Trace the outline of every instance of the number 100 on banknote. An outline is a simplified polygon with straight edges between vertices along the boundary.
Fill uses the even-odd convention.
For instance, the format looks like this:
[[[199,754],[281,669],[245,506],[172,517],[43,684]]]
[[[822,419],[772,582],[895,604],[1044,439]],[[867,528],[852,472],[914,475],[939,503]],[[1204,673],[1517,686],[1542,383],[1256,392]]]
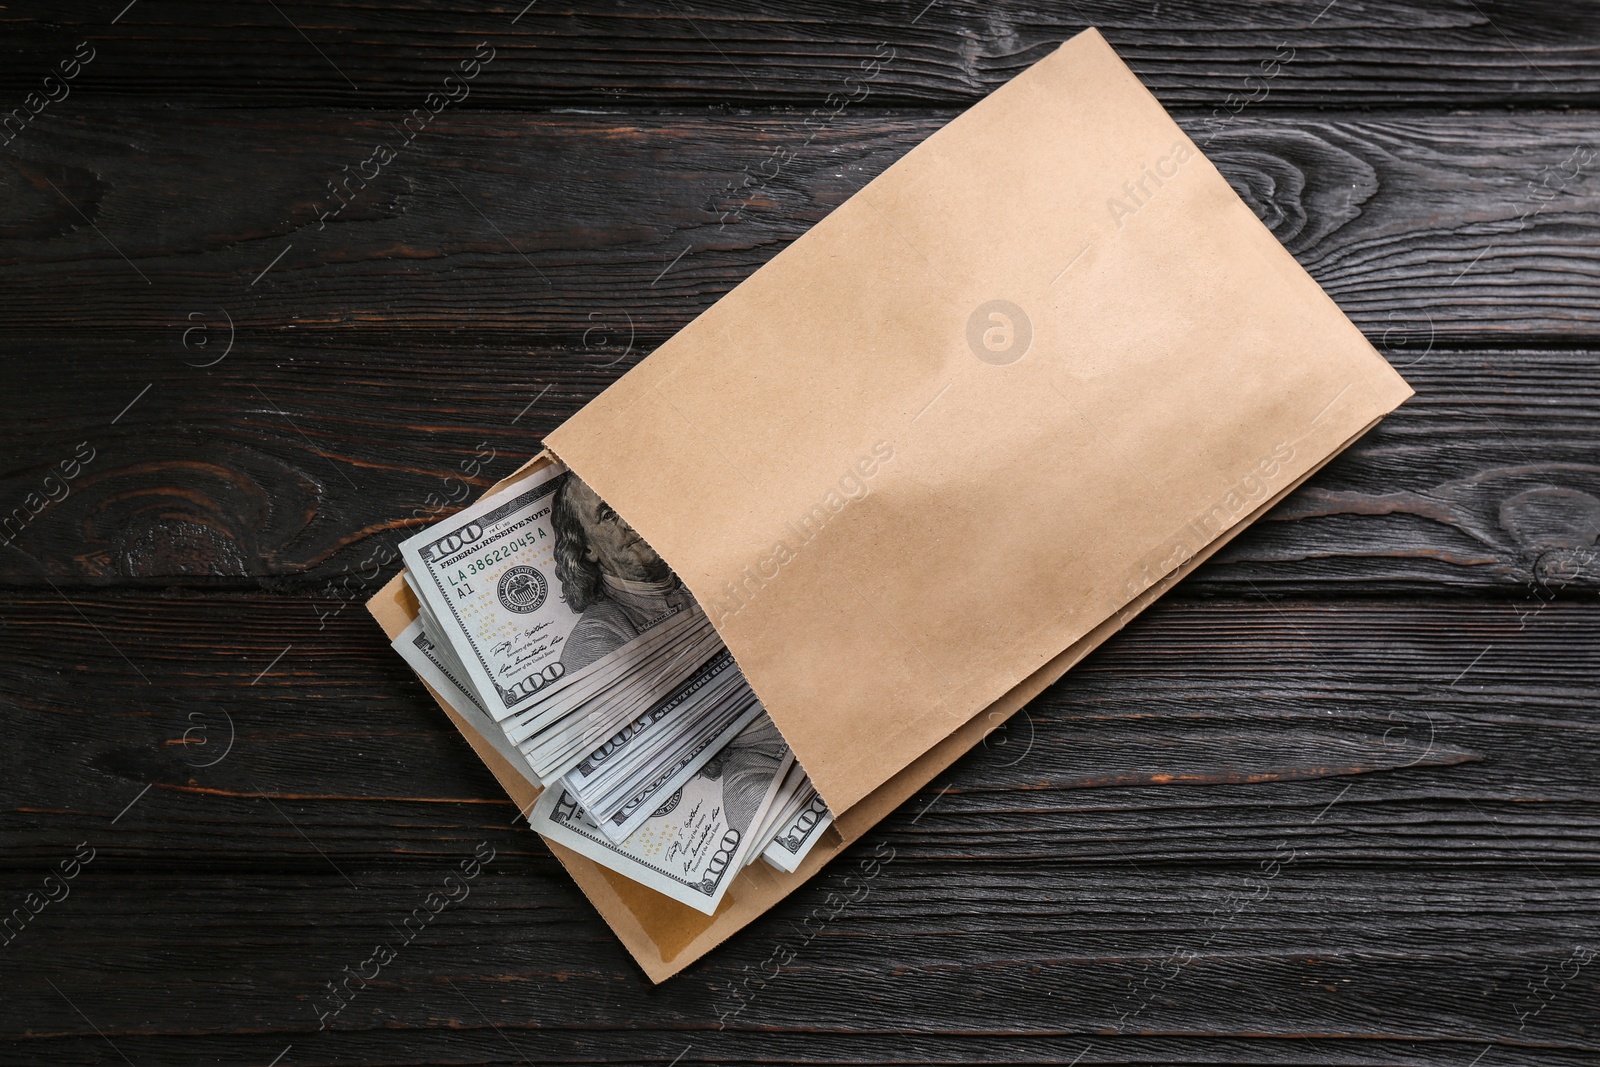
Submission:
[[[451,645],[486,711],[498,722],[516,714],[544,708],[531,720],[541,729],[617,683],[628,683],[630,671],[658,660],[662,697],[712,654],[690,640],[695,626],[713,635],[701,611],[668,566],[625,521],[564,466],[555,462],[402,543],[408,581],[418,597],[429,637]],[[678,663],[691,650],[702,654]],[[559,705],[545,703],[561,694]]]
[[[563,661],[563,646],[581,616],[569,608],[556,561],[556,538],[552,523],[553,501],[570,474],[555,464],[404,542],[400,547],[420,600],[444,637],[465,654],[463,665],[497,721],[562,680],[572,667]]]

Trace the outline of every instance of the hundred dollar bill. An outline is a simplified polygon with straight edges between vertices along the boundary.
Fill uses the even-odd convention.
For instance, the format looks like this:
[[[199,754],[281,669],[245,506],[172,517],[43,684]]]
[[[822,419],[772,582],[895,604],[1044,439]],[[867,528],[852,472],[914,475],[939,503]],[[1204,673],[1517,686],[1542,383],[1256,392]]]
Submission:
[[[521,752],[507,739],[499,726],[490,718],[476,698],[461,681],[462,668],[447,647],[435,643],[426,632],[425,621],[419,616],[391,644],[425,683],[430,687],[456,711],[508,761],[516,771],[536,786],[542,784]]]
[[[716,662],[723,676],[729,676],[722,696],[705,702],[707,710],[692,722],[674,727],[673,715],[691,705],[698,684],[717,682],[711,671],[617,733],[563,776],[562,781],[611,841],[625,841],[651,814],[658,803],[690,779],[764,710],[725,652]]]
[[[702,612],[695,606],[663,620],[635,640],[502,720],[502,726],[513,743],[540,745],[551,743],[550,731],[581,730],[583,724],[569,721],[575,712],[604,706],[607,694],[624,692],[636,687],[643,676],[659,676],[664,666],[670,671],[686,646],[693,644],[695,634],[712,628]]]
[[[791,873],[795,871],[820,838],[823,832],[833,822],[833,816],[813,788],[809,800],[766,847],[761,857],[777,869]]]
[[[409,569],[403,569],[401,573],[405,581],[418,601],[419,616],[426,630],[431,633],[437,635],[445,632],[433,615],[430,607],[412,573]],[[463,684],[468,684],[464,675],[459,677]],[[452,656],[458,664],[460,659],[451,652]]]
[[[533,706],[542,718],[544,705],[568,709],[547,722],[533,736],[526,736],[534,724],[521,713],[501,723],[511,740],[520,743],[532,766],[549,781],[561,776],[632,719],[696,679],[716,656],[726,654],[721,642],[701,611],[688,609],[612,656],[623,658],[629,669],[605,684],[590,688],[591,674],[575,680],[570,687]],[[676,628],[676,618],[690,620],[677,640],[649,652],[641,651],[661,633]],[[569,701],[569,694],[576,690],[582,695],[575,704]],[[590,670],[601,671],[600,663]]]
[[[602,799],[611,791],[631,781],[643,768],[659,761],[678,743],[688,739],[704,725],[710,726],[727,703],[726,697],[749,691],[726,651],[709,662],[696,676],[666,699],[657,703],[585,755],[565,776],[568,785],[579,795],[587,811],[599,816]]]
[[[755,840],[744,862],[747,866],[759,858],[762,851],[774,838],[778,832],[794,815],[810,791],[810,781],[797,759],[791,766],[779,788],[765,818],[754,836]]]
[[[713,913],[754,843],[753,831],[759,826],[794,758],[769,716],[761,713],[690,780],[664,800],[634,833],[621,843],[612,842],[586,814],[566,786],[556,782],[541,795],[528,820],[535,831],[631,879],[708,915]]]
[[[461,660],[467,683],[497,722],[547,696],[623,650],[660,623],[690,608],[695,602],[662,559],[585,484],[560,464],[551,464],[403,542],[400,547],[414,587],[443,631],[433,638],[448,642]]]

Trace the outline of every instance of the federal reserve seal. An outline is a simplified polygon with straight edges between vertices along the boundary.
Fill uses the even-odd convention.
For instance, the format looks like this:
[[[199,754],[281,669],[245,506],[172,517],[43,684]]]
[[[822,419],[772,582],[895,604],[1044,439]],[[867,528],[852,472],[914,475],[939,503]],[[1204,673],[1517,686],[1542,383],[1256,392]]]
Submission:
[[[682,799],[683,795],[683,789],[681,786],[673,795],[665,800],[652,814],[651,818],[659,818],[671,813],[678,806]]]
[[[517,613],[530,613],[539,609],[547,599],[548,583],[542,572],[532,566],[521,565],[508,568],[500,577],[497,588],[498,599],[507,610]]]

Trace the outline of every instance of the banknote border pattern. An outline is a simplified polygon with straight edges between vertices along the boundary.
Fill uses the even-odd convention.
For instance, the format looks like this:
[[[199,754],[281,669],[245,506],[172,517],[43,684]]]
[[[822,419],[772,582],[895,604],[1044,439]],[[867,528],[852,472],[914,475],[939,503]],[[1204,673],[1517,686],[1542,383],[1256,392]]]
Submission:
[[[708,897],[713,897],[720,880],[708,876],[695,884],[662,867],[634,856],[628,856],[631,861],[693,891],[701,893]],[[615,851],[618,845],[606,838],[598,830],[592,834],[582,823],[562,814],[559,821],[566,829],[586,837],[605,848]],[[561,795],[549,813],[553,820],[565,809],[586,815],[578,801],[565,786],[556,783],[551,787],[561,789]],[[727,832],[737,836],[738,840],[733,847],[731,855],[737,856],[739,847],[743,844],[745,834],[730,825]],[[731,859],[721,870],[726,877],[732,869]]]
[[[798,853],[800,849],[811,836],[811,830],[808,830],[804,837],[796,837],[793,833],[774,838],[772,843],[784,848],[792,854]],[[817,815],[816,821],[812,824],[813,828],[825,817],[830,814],[825,804],[819,795],[813,797],[811,801],[801,813],[811,811]]]
[[[436,642],[430,637],[424,629],[417,634],[413,641],[414,646],[433,663],[436,669],[453,683],[471,703],[481,711],[488,713],[481,706],[470,688],[463,684],[438,656],[429,654],[428,650],[438,647]]]
[[[433,582],[444,602],[449,608],[458,628],[489,676],[504,707],[509,711],[537,694],[529,693],[513,700],[494,678],[492,668],[483,655],[474,636],[460,616],[448,591],[441,586],[436,571],[431,567],[424,572]],[[491,524],[508,513],[529,507],[543,497],[554,493],[572,474],[566,471],[520,494],[472,521],[480,525]],[[448,566],[448,555],[430,559],[428,555],[446,537],[455,532],[454,529],[418,549],[418,556],[431,564],[441,567]],[[489,543],[516,532],[525,522],[496,533]]]

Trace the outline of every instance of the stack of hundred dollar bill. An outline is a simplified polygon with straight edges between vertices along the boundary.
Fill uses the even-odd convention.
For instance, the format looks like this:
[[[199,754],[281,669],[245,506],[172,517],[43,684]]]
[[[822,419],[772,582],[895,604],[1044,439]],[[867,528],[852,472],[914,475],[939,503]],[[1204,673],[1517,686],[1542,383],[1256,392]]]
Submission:
[[[710,915],[739,871],[757,859],[792,873],[833,819],[697,602],[660,557],[573,472],[554,462],[403,542],[405,577],[421,606],[420,615],[393,643],[412,669],[542,792],[528,819],[534,830],[642,884]]]

